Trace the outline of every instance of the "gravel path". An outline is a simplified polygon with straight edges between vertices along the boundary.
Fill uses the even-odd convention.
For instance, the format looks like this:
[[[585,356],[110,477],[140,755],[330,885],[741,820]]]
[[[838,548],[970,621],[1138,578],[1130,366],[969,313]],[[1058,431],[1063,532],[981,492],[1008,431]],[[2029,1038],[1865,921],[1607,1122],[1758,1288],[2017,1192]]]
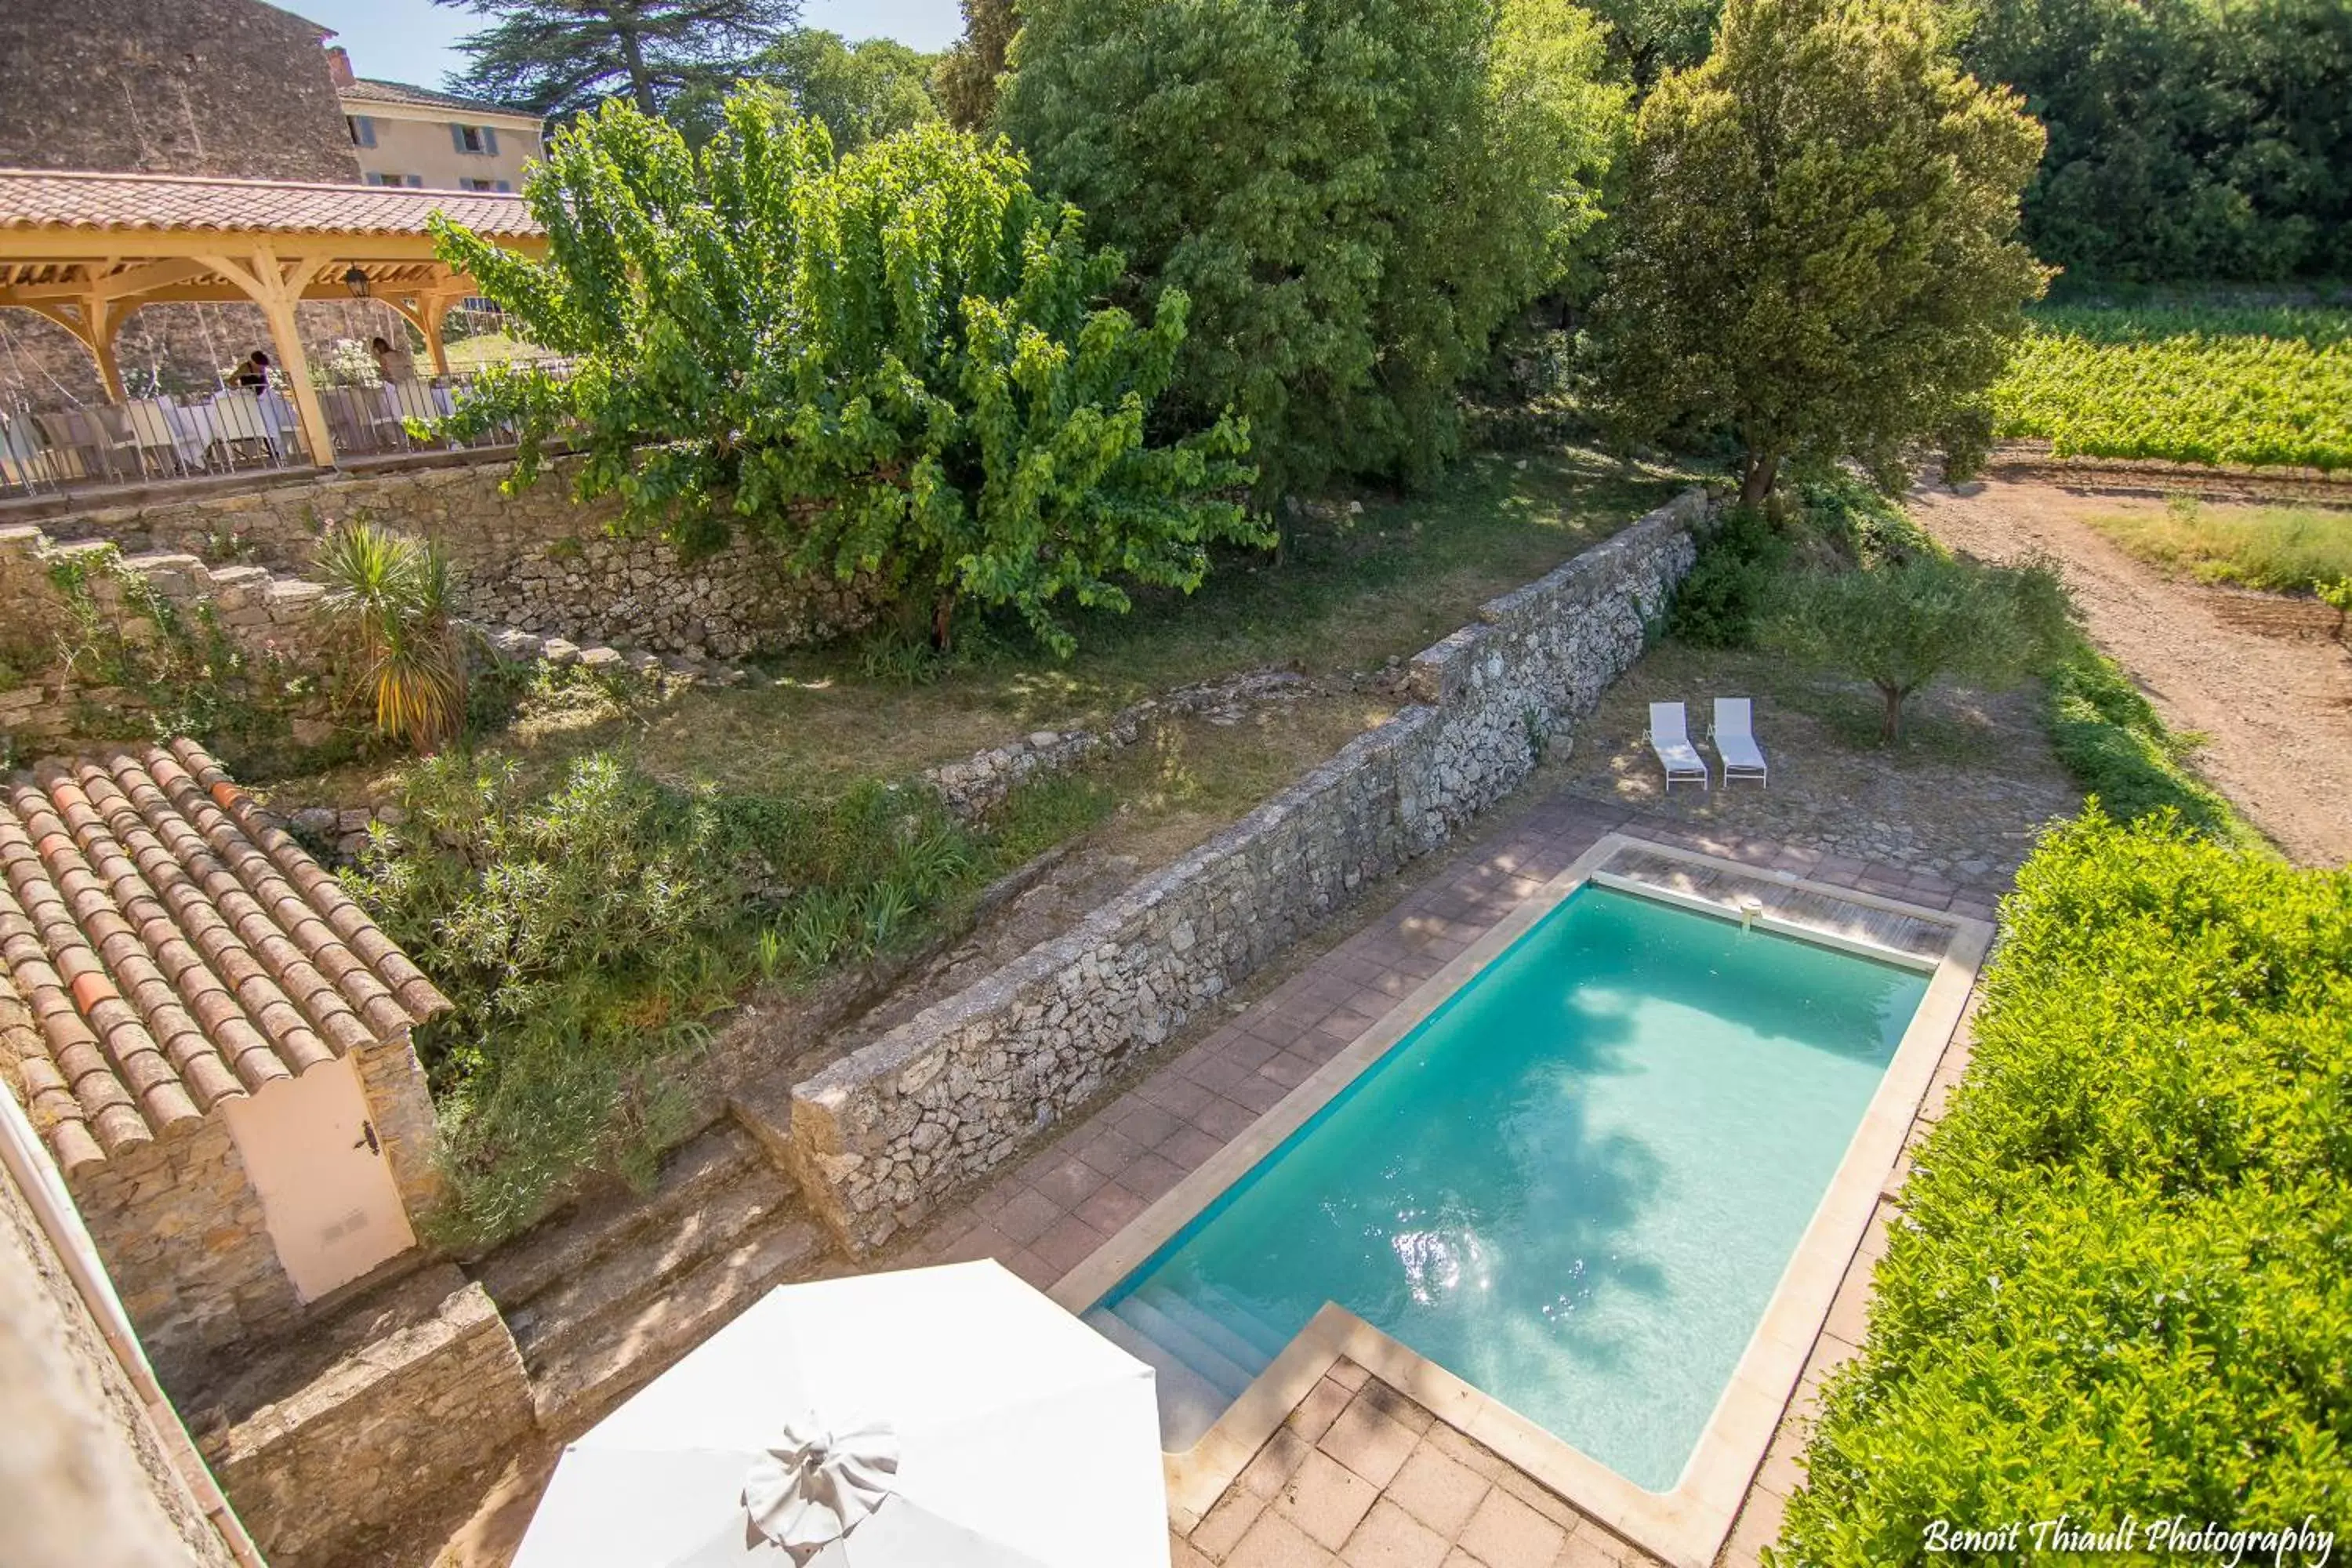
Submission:
[[[2352,861],[2352,655],[2337,641],[2261,635],[2226,623],[2215,614],[2216,591],[2165,577],[2126,555],[2083,520],[2118,508],[2116,500],[2031,480],[1995,479],[1954,492],[1922,489],[1910,498],[1913,514],[1946,544],[1982,558],[2006,560],[2041,551],[2059,559],[2096,644],[2126,666],[2173,728],[2203,733],[2209,743],[2197,759],[2200,771],[2299,864],[2332,866]]]

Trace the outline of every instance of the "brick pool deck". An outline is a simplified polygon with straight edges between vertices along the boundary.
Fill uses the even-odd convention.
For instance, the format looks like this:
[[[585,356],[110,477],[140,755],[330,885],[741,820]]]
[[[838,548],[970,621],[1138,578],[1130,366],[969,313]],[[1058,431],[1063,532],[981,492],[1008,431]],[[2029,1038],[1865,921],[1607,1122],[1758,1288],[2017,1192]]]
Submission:
[[[1454,856],[1396,904],[929,1227],[896,1265],[992,1258],[1046,1289],[1321,1067],[1403,997],[1612,830],[1990,921],[1998,889],[1702,829],[1611,803],[1561,793]],[[1654,1561],[1397,1392],[1343,1362],[1304,1401],[1202,1517],[1171,1521],[1173,1568],[1551,1568]],[[1890,1197],[1909,1161],[1907,1142],[1718,1563],[1745,1566],[1777,1536],[1814,1389],[1862,1339],[1872,1269],[1884,1250]],[[1965,1017],[1910,1131],[1913,1144],[1939,1110],[1967,1057]]]

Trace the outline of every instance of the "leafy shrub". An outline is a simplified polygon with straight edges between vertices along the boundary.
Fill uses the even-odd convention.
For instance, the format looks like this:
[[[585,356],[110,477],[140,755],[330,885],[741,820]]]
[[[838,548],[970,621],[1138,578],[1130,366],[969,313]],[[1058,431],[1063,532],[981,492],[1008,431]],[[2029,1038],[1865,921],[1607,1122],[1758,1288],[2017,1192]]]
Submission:
[[[457,1005],[418,1033],[440,1107],[451,1195],[442,1224],[452,1237],[483,1241],[527,1224],[583,1168],[649,1174],[654,1155],[677,1135],[682,1104],[666,1063],[699,1047],[708,1016],[734,999],[755,976],[792,978],[904,943],[994,863],[991,849],[954,825],[929,793],[865,784],[828,800],[669,788],[607,752],[580,760],[554,789],[534,795],[510,765],[482,765],[454,752],[415,765],[404,778],[403,826],[375,830],[350,885]]]
[[[1948,673],[1993,687],[2013,684],[2053,668],[2078,642],[2074,608],[2053,566],[2039,563],[2003,568],[1928,555],[1889,565],[1831,574],[1794,574],[1782,577],[1774,609],[1759,628],[1763,646],[1802,665],[1860,677],[1876,687],[1883,701],[1881,740],[1898,739],[1904,705],[1910,695]]]
[[[2047,721],[2054,752],[2080,784],[2118,820],[2128,821],[2169,813],[2187,826],[2219,842],[2253,847],[2262,842],[2223,798],[2190,773],[2186,762],[2195,746],[2171,732],[2118,663],[2083,644],[2062,664],[2052,678]]]
[[[1867,566],[1898,564],[1908,560],[1943,556],[1946,552],[1910,516],[1900,501],[1874,484],[1840,468],[1804,479],[1798,486],[1798,516],[1807,532],[1847,560]]]
[[[1011,607],[1059,652],[1071,647],[1057,605],[1124,610],[1131,584],[1192,590],[1207,574],[1211,542],[1260,540],[1263,532],[1230,493],[1251,481],[1245,426],[1216,412],[1171,441],[1146,420],[1173,374],[1190,306],[1180,289],[1160,295],[1150,324],[1100,302],[1123,270],[1118,252],[1089,247],[1078,209],[1039,197],[1011,150],[935,124],[898,132],[838,159],[827,132],[772,89],[747,88],[725,100],[723,131],[696,152],[677,128],[615,101],[558,135],[524,195],[550,238],[545,259],[528,258],[436,216],[437,251],[467,271],[528,336],[575,362],[563,378],[537,368],[491,371],[446,424],[461,436],[510,425],[520,434],[516,482],[535,478],[543,442],[560,431],[588,454],[573,482],[579,499],[618,495],[625,527],[661,530],[691,551],[716,547],[740,528],[803,574],[868,577],[915,603],[944,646],[959,602]]]
[[[1668,620],[1669,634],[1685,642],[1706,647],[1747,647],[1753,639],[1759,620],[1769,602],[1788,553],[1788,545],[1761,507],[1736,506],[1726,509],[1693,565],[1676,588]]]
[[[1978,1016],[1969,1076],[1919,1152],[1876,1284],[1864,1352],[1830,1379],[1775,1563],[1862,1565],[1921,1561],[1927,1523],[2071,1518],[2086,1530],[2169,1517],[2249,1530],[2352,1520],[2352,872],[2302,871],[2202,841],[2166,819],[2123,826],[2095,809],[2051,836],[2021,873]],[[2007,1555],[1958,1552],[1951,1562],[2011,1561]]]

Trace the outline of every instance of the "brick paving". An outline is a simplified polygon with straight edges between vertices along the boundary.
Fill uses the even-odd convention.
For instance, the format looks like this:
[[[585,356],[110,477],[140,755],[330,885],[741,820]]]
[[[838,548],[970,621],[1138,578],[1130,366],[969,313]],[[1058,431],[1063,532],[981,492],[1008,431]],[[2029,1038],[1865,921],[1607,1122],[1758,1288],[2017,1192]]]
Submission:
[[[1615,831],[1980,919],[1993,918],[1995,889],[1980,881],[1963,888],[1937,872],[1824,853],[1645,812],[1613,801],[1560,793],[1455,857],[1395,906],[1157,1068],[913,1240],[903,1265],[992,1258],[1046,1289],[1608,832]],[[1536,1568],[1652,1560],[1400,1394],[1344,1363],[1298,1408],[1189,1534],[1171,1538],[1175,1568]],[[1861,1339],[1872,1268],[1885,1248],[1885,1202],[1843,1283],[1798,1392],[1719,1561],[1746,1565],[1777,1535],[1813,1391]],[[1923,1123],[1939,1108],[1966,1056],[1963,1027],[1929,1091]]]

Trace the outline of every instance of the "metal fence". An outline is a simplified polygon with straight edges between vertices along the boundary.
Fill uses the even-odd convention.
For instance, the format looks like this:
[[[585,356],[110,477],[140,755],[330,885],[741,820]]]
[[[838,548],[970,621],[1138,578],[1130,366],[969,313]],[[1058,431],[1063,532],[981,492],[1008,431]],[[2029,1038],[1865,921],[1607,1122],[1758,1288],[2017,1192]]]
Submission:
[[[275,385],[267,388],[230,387],[207,395],[47,407],[0,407],[0,499],[63,493],[199,476],[305,466],[312,462],[291,394]],[[411,423],[444,420],[466,399],[473,374],[320,387],[317,394],[330,438],[339,456],[367,457],[505,445],[515,439],[511,428],[495,427],[464,443],[412,434]],[[569,366],[550,361],[544,366],[562,375]]]

